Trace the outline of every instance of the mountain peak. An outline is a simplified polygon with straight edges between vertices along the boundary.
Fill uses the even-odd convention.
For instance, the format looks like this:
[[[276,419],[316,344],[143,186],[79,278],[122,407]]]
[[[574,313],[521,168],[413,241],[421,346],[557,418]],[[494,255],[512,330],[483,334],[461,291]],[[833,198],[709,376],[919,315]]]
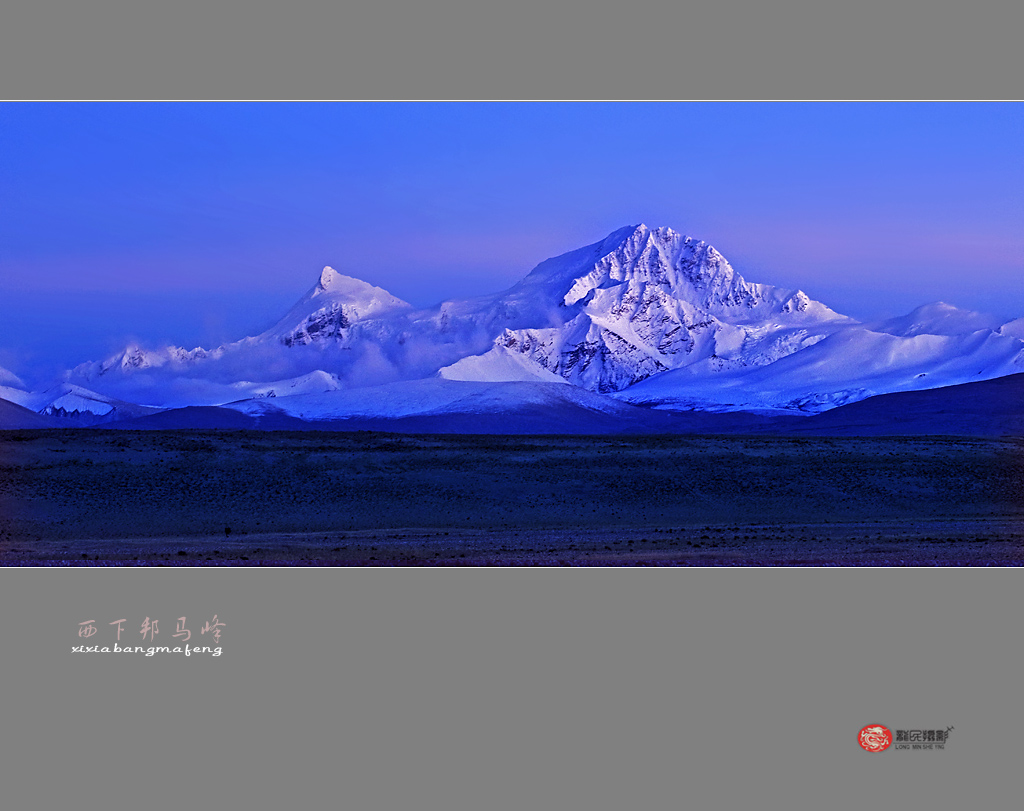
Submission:
[[[634,225],[626,226],[611,233],[604,241],[604,246],[612,251],[618,248],[625,247],[636,249],[642,249],[653,236],[663,242],[680,237],[678,233],[666,226],[651,229],[645,222]]]
[[[722,254],[707,242],[686,235],[667,226],[650,227],[643,223],[632,226],[627,226],[612,233],[603,241],[602,246],[608,253],[613,253],[617,250],[624,250],[630,254],[637,254],[650,247],[664,253],[668,260],[669,254],[685,251],[693,255],[703,257],[715,262],[724,261]]]
[[[322,271],[317,284],[317,292],[334,292],[353,287],[351,283],[356,283],[361,286],[367,285],[366,283],[340,273],[329,266],[325,266]]]
[[[706,242],[686,236],[666,226],[651,229],[644,223],[619,229],[594,246],[595,250],[589,255],[582,251],[564,255],[539,266],[538,270],[546,265],[557,268],[570,287],[563,300],[569,306],[588,297],[592,290],[624,284],[633,286],[650,284],[661,287],[669,296],[684,298],[702,307],[729,306],[753,307],[759,295],[754,287],[746,283],[717,250]],[[637,287],[637,295],[644,295]]]
[[[387,291],[360,279],[343,274],[326,265],[321,273],[317,284],[304,301],[326,294],[332,298],[354,305],[361,305],[365,313],[398,307],[409,307],[408,303],[394,296]]]
[[[379,318],[390,311],[411,309],[411,305],[383,289],[356,278],[340,273],[329,266],[325,266],[315,287],[293,307],[279,323],[266,333],[287,346],[304,345],[329,341],[347,342],[349,328],[357,322],[373,318]]]

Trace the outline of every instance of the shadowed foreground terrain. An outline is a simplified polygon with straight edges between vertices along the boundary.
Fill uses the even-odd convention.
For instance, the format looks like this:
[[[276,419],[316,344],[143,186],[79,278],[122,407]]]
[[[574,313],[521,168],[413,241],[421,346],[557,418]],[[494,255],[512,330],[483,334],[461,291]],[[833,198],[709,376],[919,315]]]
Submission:
[[[28,430],[0,432],[0,563],[7,565],[567,565],[1021,565],[1024,561],[1024,440],[1016,438],[696,436],[657,437],[455,436],[309,432]]]

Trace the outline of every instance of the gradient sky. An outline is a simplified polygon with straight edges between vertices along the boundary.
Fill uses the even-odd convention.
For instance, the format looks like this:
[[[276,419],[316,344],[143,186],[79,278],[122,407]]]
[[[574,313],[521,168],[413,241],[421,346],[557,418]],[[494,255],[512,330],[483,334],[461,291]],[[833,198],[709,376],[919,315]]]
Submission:
[[[108,356],[133,339],[147,345],[213,346],[264,330],[314,284],[324,264],[371,282],[417,305],[504,289],[545,258],[594,242],[625,224],[665,225],[714,244],[747,280],[801,289],[839,311],[864,320],[897,315],[937,299],[1011,319],[1024,313],[1024,103],[914,104],[716,103],[114,104],[0,103],[0,364],[38,386],[61,369]]]

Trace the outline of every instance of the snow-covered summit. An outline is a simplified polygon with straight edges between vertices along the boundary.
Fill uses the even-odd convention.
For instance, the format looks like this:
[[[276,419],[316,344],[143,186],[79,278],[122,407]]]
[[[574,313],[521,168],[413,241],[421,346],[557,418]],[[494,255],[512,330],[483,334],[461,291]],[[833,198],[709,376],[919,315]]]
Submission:
[[[329,266],[325,266],[317,283],[304,300],[310,300],[317,297],[325,297],[337,300],[342,300],[352,306],[363,309],[362,316],[399,307],[409,307],[410,305],[386,291],[359,279],[342,274]]]
[[[597,260],[573,269],[576,276],[564,298],[565,305],[571,305],[586,298],[591,292],[633,282],[656,285],[672,291],[677,297],[705,307],[755,306],[759,301],[760,286],[747,284],[714,247],[703,241],[682,235],[666,227],[653,230],[643,224],[619,231],[601,244]]]
[[[779,307],[782,312],[805,311],[815,303],[818,316],[836,315],[822,305],[814,302],[801,291],[781,290],[771,286],[746,282],[718,250],[705,241],[681,234],[668,227],[651,228],[642,223],[615,231],[601,242],[542,262],[513,291],[522,286],[536,287],[543,284],[566,289],[562,301],[567,307],[583,301],[597,291],[613,288],[623,284],[652,285],[663,289],[677,299],[707,310],[738,315],[740,310],[753,310],[765,304]]]
[[[382,289],[355,278],[342,274],[327,265],[323,270],[317,283],[268,333],[287,346],[306,345],[326,339],[344,338],[346,329],[354,323],[380,317],[388,312],[411,309],[411,305]]]
[[[975,332],[980,330],[993,331],[1001,328],[998,320],[980,313],[963,309],[940,301],[920,306],[906,315],[867,325],[875,331],[903,337],[909,337],[920,334],[941,335],[955,335]]]

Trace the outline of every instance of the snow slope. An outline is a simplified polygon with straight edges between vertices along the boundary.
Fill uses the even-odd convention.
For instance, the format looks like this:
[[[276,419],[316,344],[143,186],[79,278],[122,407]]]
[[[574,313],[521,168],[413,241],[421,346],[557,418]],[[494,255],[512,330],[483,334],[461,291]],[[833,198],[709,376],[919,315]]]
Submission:
[[[613,413],[628,410],[628,406],[605,397],[559,382],[528,382],[496,383],[452,381],[436,377],[379,386],[315,394],[308,394],[231,403],[227,407],[252,415],[278,412],[306,420],[331,420],[370,417],[396,418],[417,415],[465,412],[479,413],[509,411],[528,406],[553,406],[571,404],[606,413]]]
[[[1024,341],[984,330],[960,335],[917,334],[908,339],[855,327],[840,330],[819,342],[763,368],[734,370],[717,375],[700,376],[692,370],[674,371],[634,386],[617,395],[628,402],[671,408],[706,408],[712,410],[794,410],[813,413],[882,393],[933,388],[989,379],[1024,371]]]

